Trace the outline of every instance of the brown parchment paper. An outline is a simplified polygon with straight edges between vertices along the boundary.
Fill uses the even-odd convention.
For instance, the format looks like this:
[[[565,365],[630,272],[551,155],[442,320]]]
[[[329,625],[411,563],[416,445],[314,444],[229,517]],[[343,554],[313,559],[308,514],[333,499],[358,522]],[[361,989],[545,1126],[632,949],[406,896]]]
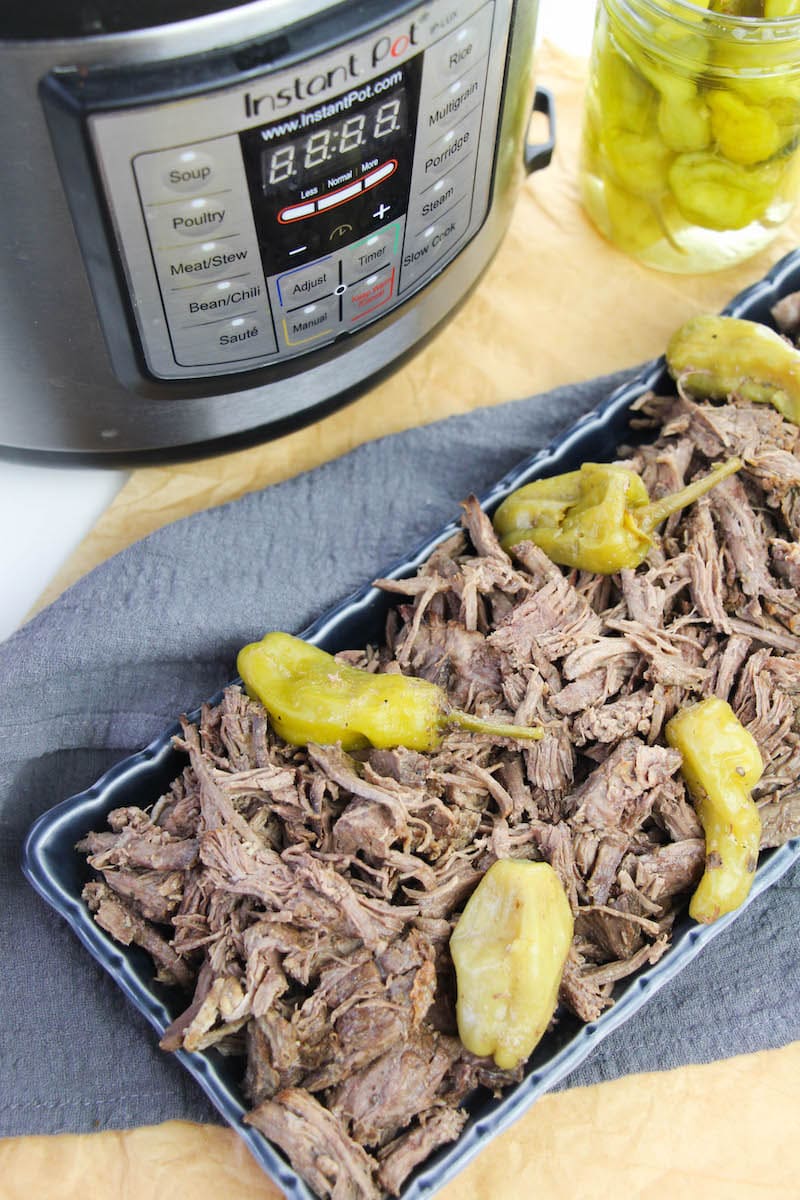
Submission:
[[[40,599],[39,609],[96,564],[156,528],[189,513],[224,502],[330,460],[367,440],[482,405],[491,405],[636,364],[662,352],[671,330],[696,310],[717,310],[800,241],[800,214],[767,250],[739,267],[708,276],[682,277],[654,273],[625,257],[596,234],[578,204],[576,178],[585,65],[544,44],[538,51],[537,78],[556,94],[559,142],[552,166],[526,182],[504,245],[476,291],[438,337],[404,368],[351,405],[308,428],[272,442],[219,457],[137,470]],[[791,1200],[800,1198],[797,1127],[800,1120],[800,1042],[785,1048],[704,1066],[633,1077],[545,1097],[441,1192],[442,1200],[575,1200],[613,1194],[633,1200]],[[279,1200],[280,1192],[266,1179],[234,1132],[173,1121],[164,1125],[116,1133],[0,1140],[0,1197],[52,1200],[165,1200],[184,1195],[196,1200]]]

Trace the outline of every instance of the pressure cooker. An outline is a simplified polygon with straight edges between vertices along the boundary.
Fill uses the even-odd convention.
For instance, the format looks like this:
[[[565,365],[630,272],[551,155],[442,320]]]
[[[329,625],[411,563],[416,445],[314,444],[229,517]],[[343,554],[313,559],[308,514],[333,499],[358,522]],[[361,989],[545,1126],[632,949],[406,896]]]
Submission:
[[[550,95],[533,87],[532,68],[536,0],[261,0],[243,5],[201,0],[82,0],[28,0],[0,16],[0,139],[2,143],[0,257],[0,444],[8,449],[102,458],[196,447],[252,432],[268,437],[318,417],[403,360],[446,320],[480,277],[503,237],[524,173],[548,161],[553,135],[537,149],[527,141],[532,106],[550,113]]]

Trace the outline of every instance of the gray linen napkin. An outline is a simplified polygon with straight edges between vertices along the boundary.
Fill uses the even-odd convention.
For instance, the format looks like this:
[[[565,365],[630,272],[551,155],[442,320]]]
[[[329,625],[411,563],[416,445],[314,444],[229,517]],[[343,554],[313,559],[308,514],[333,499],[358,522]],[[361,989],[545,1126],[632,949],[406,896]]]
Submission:
[[[479,493],[630,377],[619,375],[436,423],[371,443],[323,467],[220,508],[189,517],[151,535],[93,571],[0,647],[0,997],[0,1135],[88,1131],[148,1124],[172,1118],[215,1122],[219,1117],[175,1059],[158,1050],[154,1033],[72,935],[26,883],[18,865],[24,833],[41,812],[92,783],[111,764],[150,741],[182,711],[191,710],[234,676],[236,650],[271,627],[299,632],[328,607],[385,570],[458,513],[458,503],[470,490]],[[795,869],[752,905],[640,1013],[604,1041],[567,1084],[586,1084],[628,1073],[706,1061],[787,1043],[800,1037],[800,870]]]

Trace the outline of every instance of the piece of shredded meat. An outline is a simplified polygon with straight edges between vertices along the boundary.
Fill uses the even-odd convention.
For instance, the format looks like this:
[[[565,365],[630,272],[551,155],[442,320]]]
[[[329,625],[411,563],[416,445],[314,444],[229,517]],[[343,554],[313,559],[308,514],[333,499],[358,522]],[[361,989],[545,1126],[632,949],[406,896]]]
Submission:
[[[86,834],[79,846],[95,876],[83,893],[98,922],[118,941],[143,947],[156,963],[158,980],[184,991],[161,1046],[196,1051],[209,1047],[242,1057],[248,1122],[273,1141],[321,1198],[361,1200],[400,1194],[407,1176],[434,1150],[459,1136],[476,1087],[499,1092],[522,1076],[469,1054],[458,1040],[449,935],[466,901],[494,861],[511,857],[549,862],[558,873],[575,916],[575,937],[561,982],[559,1011],[593,1022],[614,1002],[621,980],[659,960],[705,866],[702,829],[680,776],[680,755],[664,744],[664,724],[680,706],[713,694],[726,698],[758,742],[768,766],[757,793],[766,848],[800,834],[799,770],[800,614],[800,463],[797,430],[766,405],[700,404],[683,397],[650,397],[637,404],[640,421],[655,425],[655,440],[621,453],[656,496],[679,487],[731,452],[745,456],[744,471],[671,520],[642,567],[605,578],[560,569],[529,541],[510,559],[474,497],[464,502],[463,532],[441,544],[413,578],[376,582],[395,597],[383,644],[346,651],[341,658],[366,669],[421,675],[443,687],[452,705],[506,722],[542,723],[547,736],[535,745],[454,731],[430,754],[398,749],[347,754],[338,746],[288,747],[272,730],[263,708],[235,686],[183,728],[175,744],[187,754],[187,766],[149,813],[129,806],[109,814],[107,829]]]

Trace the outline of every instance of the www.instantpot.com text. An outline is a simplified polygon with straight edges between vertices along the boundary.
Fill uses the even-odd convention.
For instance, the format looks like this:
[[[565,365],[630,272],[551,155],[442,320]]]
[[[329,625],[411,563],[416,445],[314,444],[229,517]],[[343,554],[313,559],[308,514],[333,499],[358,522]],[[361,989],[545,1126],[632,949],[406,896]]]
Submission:
[[[260,131],[262,139],[269,141],[297,132],[309,126],[348,110],[356,103],[362,103],[371,99],[401,83],[403,78],[402,72],[398,69],[379,79],[367,82],[359,88],[354,88],[334,101],[324,103],[313,110],[304,111],[297,116],[264,128]]]

